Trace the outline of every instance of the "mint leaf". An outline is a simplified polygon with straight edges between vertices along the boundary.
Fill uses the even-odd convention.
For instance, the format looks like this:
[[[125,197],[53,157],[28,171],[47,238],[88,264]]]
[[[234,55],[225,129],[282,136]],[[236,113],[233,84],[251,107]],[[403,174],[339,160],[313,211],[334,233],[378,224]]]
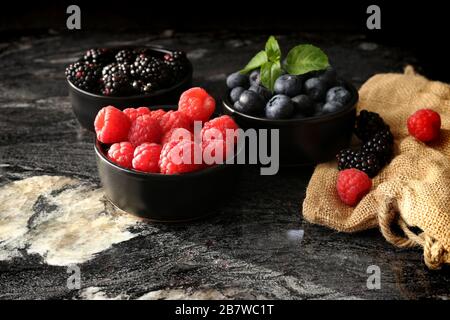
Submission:
[[[266,43],[265,47],[265,51],[267,55],[269,61],[275,62],[280,60],[281,58],[281,51],[278,43],[275,37],[274,36],[270,36]]]
[[[262,66],[262,65],[268,61],[268,59],[267,55],[265,51],[260,51],[253,57],[245,67],[245,68],[239,72],[244,74],[247,73],[252,70]]]
[[[311,71],[326,69],[329,65],[328,57],[321,49],[312,45],[306,44],[308,45],[299,45],[291,49],[288,54],[284,66],[288,73],[294,75],[299,75],[304,74]]]
[[[282,73],[282,71],[281,66],[279,61],[275,62],[273,62],[269,61],[262,65],[260,70],[261,82],[263,85],[271,91],[273,91],[274,84],[276,80]]]

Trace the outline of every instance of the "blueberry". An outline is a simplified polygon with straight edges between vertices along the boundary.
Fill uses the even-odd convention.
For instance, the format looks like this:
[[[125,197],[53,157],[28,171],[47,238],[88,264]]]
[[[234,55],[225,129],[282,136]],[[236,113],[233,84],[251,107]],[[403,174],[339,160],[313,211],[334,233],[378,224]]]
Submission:
[[[326,102],[323,107],[322,109],[323,113],[331,113],[336,112],[343,108],[343,105],[337,102]]]
[[[266,102],[272,97],[272,93],[268,89],[263,86],[259,85],[250,85],[252,86],[248,89],[251,91],[253,91],[260,95],[265,102]]]
[[[304,94],[303,94],[295,96],[291,99],[293,103],[295,108],[295,112],[300,113],[306,116],[310,116],[314,114],[314,101],[308,96]]]
[[[282,75],[275,81],[274,88],[275,93],[280,94],[286,95],[290,97],[293,97],[299,94],[300,94],[302,87],[302,82],[300,77],[293,75],[285,74],[283,75]]]
[[[314,100],[317,101],[323,101],[327,92],[327,86],[326,82],[322,79],[318,77],[314,77],[307,80],[304,85],[305,92]]]
[[[261,80],[260,79],[260,72],[259,70],[255,70],[251,72],[249,77],[250,85],[260,85]]]
[[[323,110],[324,104],[319,102],[316,102],[314,105],[314,114],[312,115],[317,116],[319,116],[325,114],[325,112]]]
[[[298,112],[294,114],[293,117],[295,119],[301,119],[305,118],[305,115],[301,114],[303,113],[298,113]]]
[[[334,87],[327,91],[326,100],[328,102],[335,102],[344,105],[349,102],[351,98],[351,94],[348,90],[343,87],[339,86],[341,87]]]
[[[237,101],[239,98],[242,92],[245,91],[245,88],[241,87],[234,87],[230,92],[230,98],[233,103]]]
[[[333,86],[337,84],[337,74],[334,68],[330,66],[324,71],[323,71],[319,77],[327,83],[329,87]]]
[[[236,110],[248,114],[257,114],[263,111],[264,109],[264,102],[262,98],[256,93],[253,91],[246,90],[241,93],[241,94],[238,101],[236,101],[234,105]]]
[[[242,74],[238,72],[236,72],[229,75],[226,80],[226,85],[227,83],[228,88],[232,89],[236,87],[243,87],[247,88],[249,85],[249,80],[248,75]]]
[[[284,119],[289,118],[293,115],[294,111],[294,106],[291,100],[288,96],[279,94],[271,98],[267,104],[265,110],[266,117],[270,119]]]

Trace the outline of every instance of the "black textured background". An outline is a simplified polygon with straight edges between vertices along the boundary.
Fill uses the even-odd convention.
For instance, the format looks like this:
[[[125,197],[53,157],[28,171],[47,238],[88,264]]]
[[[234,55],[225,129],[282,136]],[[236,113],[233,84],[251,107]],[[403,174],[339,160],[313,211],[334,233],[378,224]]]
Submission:
[[[447,79],[448,63],[441,44],[433,35],[445,34],[441,9],[432,4],[425,7],[402,2],[396,7],[382,9],[384,30],[372,33],[365,30],[365,10],[361,4],[313,4],[297,3],[294,10],[286,10],[287,3],[280,3],[280,9],[269,11],[255,2],[187,2],[181,5],[169,2],[103,1],[81,2],[84,18],[83,31],[69,32],[65,28],[65,3],[56,5],[43,1],[23,6],[8,4],[0,11],[0,185],[31,176],[44,174],[73,176],[94,184],[99,184],[92,148],[92,134],[80,128],[71,111],[64,80],[64,69],[69,60],[89,48],[105,44],[157,44],[187,50],[195,68],[194,84],[203,86],[219,99],[224,92],[225,75],[241,67],[253,53],[262,47],[269,34],[277,35],[284,50],[299,42],[315,43],[326,51],[339,73],[359,86],[376,72],[401,72],[404,66],[410,63],[430,77],[443,80]],[[98,286],[109,296],[124,294],[134,299],[154,290],[184,289],[188,292],[213,289],[223,293],[232,288],[229,298],[254,298],[259,297],[293,299],[322,298],[416,299],[420,298],[449,299],[449,268],[436,272],[428,271],[422,263],[420,249],[400,250],[388,244],[376,230],[352,235],[339,233],[304,222],[299,212],[311,169],[290,169],[272,177],[262,177],[252,168],[245,171],[233,198],[217,211],[215,217],[188,225],[148,225],[146,234],[116,245],[83,265],[83,288]],[[66,268],[46,265],[37,255],[0,263],[0,299],[80,298],[80,292],[66,289]],[[382,290],[369,291],[366,287],[366,267],[372,264],[379,265],[382,271]],[[300,242],[290,241],[286,236],[288,230],[305,230],[305,238]],[[433,13],[435,18],[431,24],[419,17]]]

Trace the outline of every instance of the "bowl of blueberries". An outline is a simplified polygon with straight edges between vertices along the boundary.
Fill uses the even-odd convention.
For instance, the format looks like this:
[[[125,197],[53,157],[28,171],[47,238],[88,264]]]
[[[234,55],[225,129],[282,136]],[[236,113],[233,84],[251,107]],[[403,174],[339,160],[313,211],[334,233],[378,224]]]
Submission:
[[[193,69],[191,64],[184,52],[153,46],[136,47],[96,48],[88,50],[73,63],[68,66],[65,71],[71,104],[75,115],[82,126],[89,130],[94,131],[94,119],[99,110],[105,106],[112,105],[122,110],[128,107],[147,105],[175,104],[181,93],[191,86]]]
[[[223,113],[231,115],[242,129],[279,129],[279,141],[280,163],[285,166],[294,165],[312,165],[332,159],[338,151],[349,146],[356,115],[356,106],[359,97],[358,92],[353,85],[339,77],[335,69],[328,64],[325,68],[299,74],[291,74],[282,68],[279,72],[279,76],[274,79],[271,90],[264,85],[261,78],[262,68],[256,68],[249,72],[240,71],[231,74],[226,78],[227,93],[223,100]]]

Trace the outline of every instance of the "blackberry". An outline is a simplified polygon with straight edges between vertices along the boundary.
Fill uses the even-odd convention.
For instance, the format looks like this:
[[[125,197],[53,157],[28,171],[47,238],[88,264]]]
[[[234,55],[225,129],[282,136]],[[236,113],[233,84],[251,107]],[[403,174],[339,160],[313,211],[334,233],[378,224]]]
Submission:
[[[101,68],[97,64],[80,61],[72,64],[67,67],[65,73],[67,79],[78,88],[87,91],[94,93],[98,91],[99,87],[101,72]]]
[[[370,112],[366,110],[362,110],[356,119],[355,128],[355,133],[364,143],[370,139],[378,132],[385,130],[389,130],[389,126],[385,123],[378,113]]]
[[[136,93],[140,93],[147,94],[152,92],[158,89],[158,87],[157,85],[150,82],[146,83],[144,81],[140,80],[134,80],[132,84],[133,91]]]
[[[133,50],[129,49],[122,49],[124,50],[120,50],[115,56],[116,61],[121,64],[130,64],[134,62],[136,58],[137,54],[137,52]]]
[[[185,53],[181,51],[173,51],[175,52],[165,54],[164,57],[164,61],[167,66],[171,69],[174,74],[175,78],[178,79],[182,78],[186,73],[187,71],[188,61]]]
[[[372,153],[360,150],[344,149],[337,154],[338,165],[338,169],[341,170],[352,168],[360,170],[366,173],[371,178],[377,175],[380,170],[381,170],[382,166],[379,161],[378,156]]]
[[[129,95],[133,93],[133,89],[131,80],[128,74],[127,74],[123,65],[113,64],[107,65],[109,66],[104,67],[102,72],[103,74],[101,81],[103,85],[101,90],[103,95],[110,96],[125,96]]]
[[[83,60],[87,62],[95,63],[99,64],[103,64],[107,63],[111,61],[113,56],[113,53],[111,49],[103,48],[93,48],[95,49],[91,49],[87,50],[83,57]]]
[[[118,72],[123,73],[128,76],[130,76],[130,66],[126,64],[114,63],[113,63],[106,65],[102,70],[102,75],[112,74]]]
[[[162,60],[154,57],[149,57],[144,54],[140,54],[136,59],[134,63],[130,67],[130,72],[131,76],[135,79],[141,80],[146,83],[151,83],[156,86],[161,87],[165,87],[171,84],[171,80],[173,76],[168,67]]]
[[[142,89],[144,85],[142,81],[140,80],[134,80],[132,83],[132,87],[134,92],[139,93],[143,92],[142,91]]]
[[[158,89],[159,88],[158,85],[150,82],[148,82],[144,84],[143,85],[141,88],[141,92],[145,94],[150,93]]]
[[[393,137],[392,133],[388,130],[382,130],[374,135],[374,136],[362,145],[361,150],[367,153],[371,153],[376,155],[381,165],[383,166],[389,162],[392,156],[393,152]]]

